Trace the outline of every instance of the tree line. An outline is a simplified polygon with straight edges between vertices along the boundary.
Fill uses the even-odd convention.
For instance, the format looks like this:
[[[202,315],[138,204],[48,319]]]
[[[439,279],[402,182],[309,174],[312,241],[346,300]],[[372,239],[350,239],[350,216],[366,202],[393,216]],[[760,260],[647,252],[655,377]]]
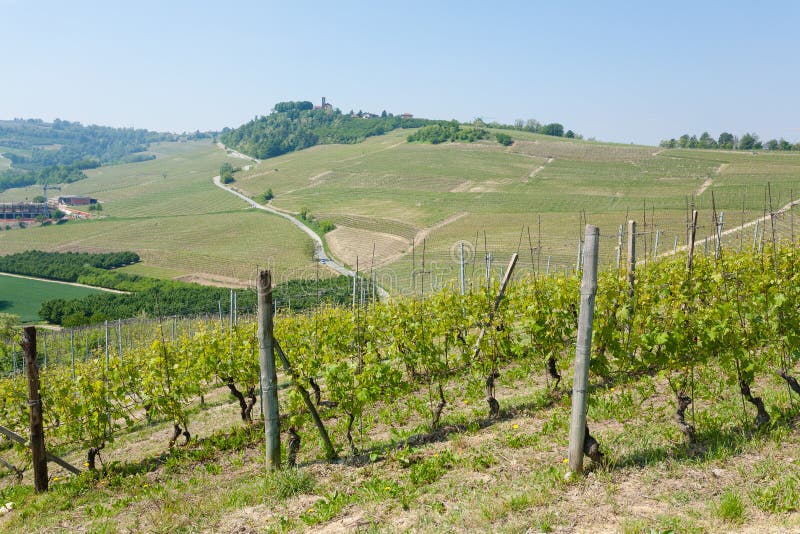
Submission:
[[[227,146],[256,158],[264,159],[321,144],[352,144],[360,142],[371,136],[381,135],[399,128],[417,128],[429,123],[427,119],[404,118],[384,112],[379,116],[344,114],[338,109],[313,109],[311,102],[278,102],[269,115],[257,117],[236,129],[224,129],[219,139]]]
[[[557,137],[563,137],[573,139],[583,139],[583,136],[576,133],[570,129],[565,130],[564,126],[560,123],[549,123],[543,124],[535,119],[522,120],[524,119],[516,119],[513,125],[504,124],[496,122],[489,122],[486,126],[497,129],[509,129],[528,132]],[[482,119],[476,119],[475,123],[483,123]]]
[[[41,318],[51,323],[66,326],[75,326],[132,317],[143,314],[150,316],[189,315],[216,313],[221,308],[228,311],[229,289],[170,280],[164,280],[120,272],[113,269],[140,261],[138,254],[131,252],[101,253],[97,254],[69,252],[61,253],[32,250],[0,257],[0,271],[125,291],[126,294],[101,293],[74,299],[54,299],[43,302],[39,314]],[[316,281],[296,280],[277,285],[275,289],[275,299],[282,305],[301,310],[321,304],[346,304],[352,297],[352,279],[344,276]],[[252,311],[257,303],[253,291],[239,291],[237,301],[239,309]]]
[[[470,142],[488,138],[489,133],[486,129],[478,127],[468,127],[464,128],[455,120],[447,122],[442,121],[424,126],[407,137],[408,142],[416,142],[436,144],[461,141]]]
[[[138,254],[131,252],[97,253],[67,252],[61,253],[30,250],[23,252],[4,256],[0,256],[0,271],[10,273],[70,282],[77,282],[79,277],[86,271],[87,267],[106,270],[112,269],[139,262],[140,258]]]
[[[84,284],[121,290],[130,292],[125,294],[101,293],[70,300],[54,299],[43,302],[38,314],[48,322],[68,327],[139,316],[155,317],[176,315],[185,316],[204,314],[227,313],[230,308],[229,301],[230,289],[177,281],[160,279],[97,269],[88,269],[77,281]],[[275,301],[282,307],[288,307],[296,311],[313,308],[322,304],[341,305],[348,303],[352,297],[352,279],[344,275],[333,278],[316,281],[296,280],[277,285],[273,291]],[[256,294],[249,290],[237,290],[237,308],[240,313],[254,312],[256,308]]]
[[[15,119],[8,121],[0,121],[0,146],[6,149],[1,155],[11,161],[13,167],[0,174],[0,191],[13,187],[21,187],[39,183],[67,183],[85,178],[83,170],[111,163],[127,163],[154,159],[154,155],[144,154],[151,143],[178,139],[175,135],[130,128],[116,128],[92,125],[84,126],[78,122],[73,122],[57,119],[51,124],[38,119]]]
[[[659,145],[664,148],[694,148],[736,150],[764,150],[787,151],[800,150],[800,142],[794,144],[784,139],[773,139],[763,142],[757,134],[748,132],[740,137],[728,132],[722,132],[716,140],[707,132],[703,132],[699,138],[695,135],[684,134],[677,139],[673,138],[662,140]]]

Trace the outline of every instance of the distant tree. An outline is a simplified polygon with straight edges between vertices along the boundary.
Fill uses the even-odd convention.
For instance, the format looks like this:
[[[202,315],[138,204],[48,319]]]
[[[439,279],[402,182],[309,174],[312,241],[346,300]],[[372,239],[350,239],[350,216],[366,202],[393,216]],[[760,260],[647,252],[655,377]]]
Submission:
[[[536,133],[540,132],[541,127],[541,123],[535,119],[528,119],[525,124],[524,129],[528,131]]]
[[[573,138],[575,138],[575,133],[570,129],[565,132],[564,137],[572,139]]]
[[[793,150],[792,144],[782,138],[781,138],[779,142],[779,149],[783,151],[792,150]]]
[[[778,140],[774,139],[770,139],[766,144],[766,148],[769,150],[779,150],[780,145],[779,144]]]
[[[381,114],[381,118],[387,118],[387,114],[386,110],[383,110]]]
[[[273,199],[274,197],[273,190],[270,188],[260,195],[258,199],[262,202],[267,202]]]
[[[717,148],[717,142],[710,136],[708,132],[703,132],[699,139],[699,148]]]
[[[45,197],[41,195],[38,195],[34,197],[32,201],[35,203],[43,203],[46,201]]]
[[[757,135],[749,133],[745,133],[741,138],[739,142],[739,150],[754,150],[760,148],[761,144]]]
[[[503,133],[496,133],[495,136],[498,142],[499,143],[504,146],[509,146],[513,144],[513,140],[510,135]]]
[[[223,184],[228,184],[234,181],[233,175],[234,169],[230,162],[226,162],[221,165],[220,170],[220,178]]]
[[[692,135],[689,140],[688,147],[691,148],[697,148],[699,143],[699,142],[696,136]]]
[[[562,124],[556,123],[551,123],[545,125],[541,127],[541,133],[547,135],[561,137],[564,135],[564,129]]]
[[[733,149],[735,145],[735,139],[732,133],[724,132],[720,134],[718,140],[718,144],[719,148],[726,149]]]
[[[679,138],[678,142],[678,146],[681,148],[689,148],[690,138],[689,134],[684,134]]]
[[[524,121],[521,119],[516,119],[514,122],[514,127],[518,129],[523,129],[524,125]]]

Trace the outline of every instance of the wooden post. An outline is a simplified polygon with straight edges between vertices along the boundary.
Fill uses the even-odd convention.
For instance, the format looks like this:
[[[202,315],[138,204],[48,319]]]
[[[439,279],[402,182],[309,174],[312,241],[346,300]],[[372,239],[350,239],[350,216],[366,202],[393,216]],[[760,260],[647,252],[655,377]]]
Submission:
[[[490,310],[489,317],[487,324],[491,323],[504,297],[505,292],[509,283],[518,259],[518,253],[513,253],[511,257],[507,268],[503,277],[492,307]],[[485,335],[486,323],[480,329],[475,345],[473,360],[477,359],[480,353],[480,343]]]
[[[634,296],[635,280],[636,250],[636,222],[629,219],[628,224],[627,262],[627,278],[629,296],[632,300]]]
[[[34,486],[37,493],[48,491],[48,485],[47,460],[44,439],[42,408],[39,387],[40,387],[36,345],[36,327],[28,326],[23,329],[22,347],[25,366],[27,374],[30,415],[30,443],[34,473]]]
[[[693,209],[692,216],[691,225],[689,231],[689,247],[687,265],[690,278],[692,273],[693,265],[693,260],[695,245],[696,231],[697,225],[698,211]]]
[[[462,240],[459,244],[460,258],[460,268],[459,272],[460,276],[460,292],[462,296],[465,294],[465,273],[464,250],[464,243]]]
[[[584,267],[581,288],[581,297],[577,338],[570,426],[568,462],[570,471],[574,473],[580,473],[583,467],[584,445],[586,430],[588,375],[590,360],[595,297],[597,290],[597,275],[599,228],[592,225],[586,225],[584,256]]]
[[[261,392],[265,407],[264,421],[265,425],[266,463],[269,470],[280,469],[280,435],[277,390],[277,381],[274,350],[272,292],[271,275],[270,270],[259,272],[257,284],[258,298],[258,331]]]

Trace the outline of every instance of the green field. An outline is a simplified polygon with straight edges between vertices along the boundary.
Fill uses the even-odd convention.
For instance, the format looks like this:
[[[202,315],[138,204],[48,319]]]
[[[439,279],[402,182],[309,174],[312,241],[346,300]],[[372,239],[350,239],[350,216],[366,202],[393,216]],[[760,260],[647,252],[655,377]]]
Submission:
[[[640,259],[685,244],[687,207],[692,202],[700,211],[698,239],[712,235],[712,196],[718,212],[724,212],[723,229],[729,229],[769,212],[766,184],[770,183],[774,210],[800,193],[800,153],[683,150],[566,139],[513,131],[514,144],[506,148],[491,140],[474,143],[410,144],[405,141],[408,131],[396,131],[352,145],[324,145],[270,159],[236,174],[235,187],[254,197],[271,188],[275,195],[273,206],[295,213],[305,206],[318,218],[331,220],[338,228],[325,236],[329,250],[340,260],[363,271],[375,271],[380,283],[392,292],[420,289],[422,283],[438,286],[458,276],[458,242],[467,241],[467,277],[485,279],[487,254],[492,254],[491,275],[498,275],[512,252],[520,252],[520,268],[562,272],[574,269],[584,221],[601,228],[601,266],[615,263],[618,227],[629,219],[637,220]],[[133,272],[226,285],[249,285],[257,266],[270,266],[282,279],[315,276],[310,239],[283,219],[247,208],[242,201],[212,185],[211,179],[225,160],[242,167],[249,162],[229,156],[209,141],[155,144],[156,161],[91,169],[86,180],[62,186],[61,194],[90,194],[102,200],[102,219],[57,226],[0,232],[0,249],[12,253],[34,247],[49,250],[134,250],[142,256],[143,264],[129,268]],[[726,246],[753,246],[753,228],[724,237]],[[39,187],[0,192],[0,201],[19,200],[41,194]],[[793,215],[776,219],[776,235],[792,235]]]
[[[0,275],[0,313],[8,313],[20,316],[23,322],[34,322],[39,321],[38,311],[43,301],[58,298],[69,299],[78,298],[101,291],[89,288],[70,285],[62,283]]]
[[[0,232],[0,248],[5,253],[19,252],[32,248],[60,251],[104,251],[131,250],[140,254],[143,264],[130,267],[132,272],[214,283],[220,285],[243,285],[249,283],[257,266],[270,267],[286,277],[301,277],[311,270],[311,240],[284,219],[246,207],[244,203],[213,185],[212,179],[224,161],[240,166],[244,160],[229,157],[209,141],[184,143],[162,143],[152,148],[158,159],[140,163],[102,167],[87,172],[89,179],[61,186],[60,194],[88,194],[99,199],[103,207],[100,218],[87,221],[72,221],[63,225]],[[39,187],[8,190],[0,194],[0,202],[28,198],[42,193]]]

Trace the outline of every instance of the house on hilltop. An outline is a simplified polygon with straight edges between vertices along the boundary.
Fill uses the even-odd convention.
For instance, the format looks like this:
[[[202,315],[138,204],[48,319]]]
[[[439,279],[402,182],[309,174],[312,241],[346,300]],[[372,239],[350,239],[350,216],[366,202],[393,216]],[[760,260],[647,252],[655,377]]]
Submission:
[[[321,100],[321,105],[319,106],[314,106],[315,111],[316,110],[322,110],[331,111],[333,110],[333,106],[328,102],[326,102],[326,97],[323,96]]]

